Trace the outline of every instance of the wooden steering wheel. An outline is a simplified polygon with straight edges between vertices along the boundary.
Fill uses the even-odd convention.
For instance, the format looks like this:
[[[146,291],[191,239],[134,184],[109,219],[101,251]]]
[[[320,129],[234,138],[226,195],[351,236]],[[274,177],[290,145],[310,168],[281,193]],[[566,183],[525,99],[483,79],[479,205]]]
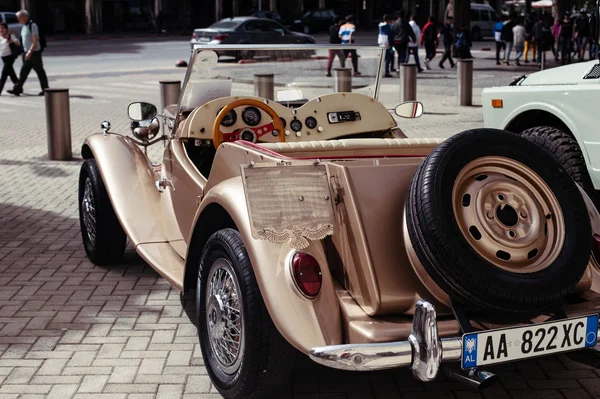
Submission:
[[[267,133],[277,135],[279,142],[285,142],[285,136],[283,123],[277,113],[268,105],[262,101],[248,98],[234,101],[222,108],[217,115],[213,125],[213,143],[216,149],[224,141],[231,142],[240,140],[241,136],[239,132],[229,133],[223,133],[220,129],[221,124],[226,115],[234,108],[242,106],[253,106],[267,113],[272,119],[271,123],[256,128],[252,127],[248,127],[248,129],[242,129],[241,131],[249,130],[253,135],[254,141]]]

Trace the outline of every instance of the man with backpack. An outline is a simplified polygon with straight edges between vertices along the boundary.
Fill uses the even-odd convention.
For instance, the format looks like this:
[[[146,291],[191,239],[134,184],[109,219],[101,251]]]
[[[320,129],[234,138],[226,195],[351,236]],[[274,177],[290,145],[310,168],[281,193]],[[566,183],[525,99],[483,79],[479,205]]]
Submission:
[[[330,38],[329,39],[329,43],[334,44],[340,44],[343,42],[339,36],[339,31],[342,24],[344,23],[344,19],[336,14],[333,21],[333,25],[330,26],[329,31]],[[328,54],[327,70],[326,77],[332,77],[331,73],[332,65],[336,57],[338,57],[340,62],[341,68],[345,68],[345,58],[344,54],[341,49],[329,49]]]
[[[439,65],[440,69],[444,69],[444,61],[448,60],[452,69],[455,65],[451,52],[453,41],[453,36],[452,17],[448,17],[443,27],[438,35],[438,39],[442,38],[443,43],[444,47],[444,53]]]
[[[45,89],[49,87],[46,73],[43,67],[42,54],[45,44],[45,40],[42,40],[37,24],[29,19],[29,13],[25,10],[20,10],[16,15],[22,27],[21,32],[21,39],[24,51],[23,58],[23,63],[21,69],[18,83],[14,86],[12,90],[8,90],[9,93],[19,96],[23,91],[23,86],[31,70],[34,69],[39,79],[42,90],[38,95],[43,96]]]
[[[399,17],[393,25],[390,34],[391,41],[398,54],[398,64],[405,63],[407,62],[408,47],[410,40],[416,41],[416,37],[407,19],[404,10],[399,12]]]

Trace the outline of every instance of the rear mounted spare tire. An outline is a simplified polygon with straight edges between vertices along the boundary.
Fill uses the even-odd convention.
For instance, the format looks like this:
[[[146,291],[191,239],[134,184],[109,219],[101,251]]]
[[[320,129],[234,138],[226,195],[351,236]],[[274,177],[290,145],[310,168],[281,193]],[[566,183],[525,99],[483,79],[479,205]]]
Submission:
[[[551,310],[577,285],[588,264],[591,248],[591,227],[585,203],[575,184],[568,174],[552,156],[527,140],[515,134],[495,129],[474,129],[455,135],[438,146],[422,163],[411,180],[406,206],[407,229],[414,251],[422,266],[433,280],[453,301],[471,310],[480,312],[521,314]]]

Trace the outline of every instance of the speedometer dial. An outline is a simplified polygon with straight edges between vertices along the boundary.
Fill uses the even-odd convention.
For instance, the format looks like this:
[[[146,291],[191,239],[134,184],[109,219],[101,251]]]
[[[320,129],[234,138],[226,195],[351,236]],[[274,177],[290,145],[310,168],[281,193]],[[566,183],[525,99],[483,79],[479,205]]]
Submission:
[[[242,112],[242,119],[247,125],[251,126],[255,126],[259,124],[261,119],[261,114],[259,110],[255,107],[250,106],[250,107],[245,108]]]
[[[237,115],[235,111],[236,110],[231,110],[230,112],[226,114],[221,123],[222,126],[229,127],[233,126],[236,123],[237,119]]]

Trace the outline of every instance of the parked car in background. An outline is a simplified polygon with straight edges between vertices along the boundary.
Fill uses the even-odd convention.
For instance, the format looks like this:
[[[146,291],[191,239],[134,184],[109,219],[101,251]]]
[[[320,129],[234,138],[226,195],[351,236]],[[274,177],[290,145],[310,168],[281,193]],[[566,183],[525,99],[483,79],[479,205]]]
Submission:
[[[295,20],[292,28],[296,31],[301,31],[306,34],[319,32],[320,31],[326,31],[333,22],[333,18],[335,17],[335,12],[330,9],[320,9],[318,10],[312,10],[305,13],[300,20]]]
[[[498,18],[498,15],[493,7],[488,4],[471,3],[470,8],[471,18],[471,37],[472,41],[478,41],[485,37],[493,37],[493,27]],[[447,11],[446,12],[446,18],[447,16]]]
[[[192,48],[198,44],[299,44],[315,44],[314,37],[301,33],[293,32],[274,20],[265,18],[245,17],[234,17],[220,20],[207,28],[195,29],[190,44]],[[255,54],[250,51],[238,51],[234,53],[229,53],[223,52],[223,54],[233,56],[238,59],[245,58],[251,58]]]
[[[20,36],[21,26],[18,21],[18,19],[15,12],[0,12],[0,20],[8,25],[9,31],[12,34],[16,34],[14,35]]]

